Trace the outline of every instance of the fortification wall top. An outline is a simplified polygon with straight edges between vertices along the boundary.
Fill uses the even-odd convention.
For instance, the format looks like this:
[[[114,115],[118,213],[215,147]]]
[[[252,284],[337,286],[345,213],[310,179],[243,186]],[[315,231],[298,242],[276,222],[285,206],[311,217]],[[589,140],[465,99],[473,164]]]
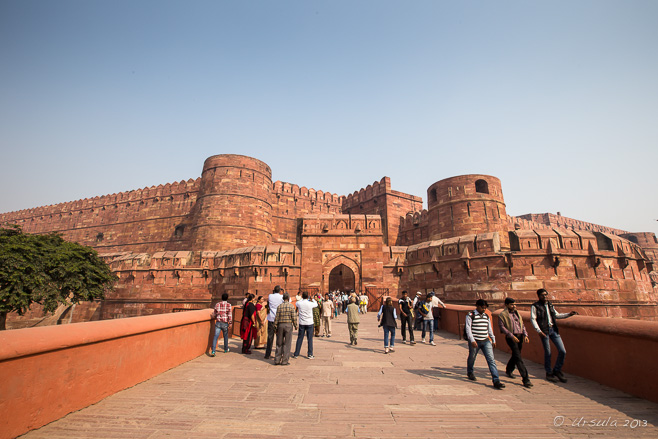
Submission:
[[[134,190],[73,201],[38,207],[0,214],[0,223],[6,223],[20,219],[26,219],[85,210],[102,209],[105,207],[121,204],[138,202],[150,199],[157,201],[166,200],[168,197],[171,201],[176,197],[180,196],[184,198],[190,194],[198,192],[201,178],[193,179]]]
[[[388,177],[383,177],[379,182],[375,182],[367,187],[348,195],[345,199],[343,205],[345,209],[349,208],[386,193],[392,193],[390,178]]]
[[[272,191],[274,195],[291,196],[306,199],[313,201],[320,201],[340,205],[342,204],[345,197],[340,195],[320,190],[316,190],[312,188],[300,187],[298,185],[281,181],[277,181],[272,184]]]
[[[536,224],[542,224],[551,227],[566,228],[574,230],[581,230],[596,231],[604,233],[608,233],[617,235],[628,234],[629,232],[623,230],[591,223],[550,213],[543,213],[539,214],[526,214],[515,217],[518,219],[524,219]]]

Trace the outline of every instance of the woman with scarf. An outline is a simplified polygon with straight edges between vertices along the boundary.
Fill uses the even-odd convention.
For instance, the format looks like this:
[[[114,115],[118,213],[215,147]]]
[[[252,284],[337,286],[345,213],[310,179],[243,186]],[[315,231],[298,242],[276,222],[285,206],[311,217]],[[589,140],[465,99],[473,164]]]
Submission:
[[[250,351],[252,341],[256,334],[256,312],[255,297],[253,294],[249,294],[243,309],[243,315],[240,327],[240,334],[243,341],[242,353],[247,354],[251,354],[251,349]]]
[[[265,347],[267,343],[268,333],[268,322],[267,317],[268,311],[267,306],[267,302],[263,296],[259,296],[256,302],[256,325],[257,333],[254,342],[254,348],[259,349]]]

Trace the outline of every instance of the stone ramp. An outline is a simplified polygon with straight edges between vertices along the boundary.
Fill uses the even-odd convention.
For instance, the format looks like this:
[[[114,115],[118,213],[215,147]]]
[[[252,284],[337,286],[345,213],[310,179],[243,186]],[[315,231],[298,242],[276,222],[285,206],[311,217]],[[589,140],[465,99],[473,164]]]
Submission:
[[[543,366],[526,362],[535,387],[524,389],[520,379],[500,378],[508,386],[502,390],[493,389],[484,357],[480,354],[476,363],[477,382],[467,381],[465,374],[467,347],[455,335],[441,331],[435,337],[436,347],[419,343],[414,346],[401,344],[398,329],[395,353],[383,354],[383,332],[377,326],[375,313],[362,316],[358,346],[350,348],[345,314],[333,322],[333,337],[314,339],[315,360],[306,359],[306,344],[301,355],[288,366],[274,366],[271,360],[264,360],[264,350],[255,350],[251,357],[240,354],[241,340],[230,340],[231,352],[212,358],[205,355],[23,436],[27,438],[320,438],[422,438],[507,437],[511,438],[610,437],[658,437],[658,405],[569,374],[567,384],[553,384],[544,380]],[[496,351],[499,370],[503,370],[508,354]]]

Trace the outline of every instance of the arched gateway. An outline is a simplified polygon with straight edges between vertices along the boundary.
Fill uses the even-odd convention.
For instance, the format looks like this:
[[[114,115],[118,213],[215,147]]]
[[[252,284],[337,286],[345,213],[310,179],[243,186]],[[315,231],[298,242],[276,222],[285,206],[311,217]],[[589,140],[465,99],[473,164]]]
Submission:
[[[328,291],[334,291],[338,290],[343,291],[349,291],[355,289],[355,278],[354,271],[342,263],[331,270],[329,276],[329,280]]]
[[[323,282],[322,289],[323,293],[336,290],[346,291],[351,290],[360,291],[361,285],[360,269],[356,262],[346,256],[340,255],[326,262],[323,268]]]

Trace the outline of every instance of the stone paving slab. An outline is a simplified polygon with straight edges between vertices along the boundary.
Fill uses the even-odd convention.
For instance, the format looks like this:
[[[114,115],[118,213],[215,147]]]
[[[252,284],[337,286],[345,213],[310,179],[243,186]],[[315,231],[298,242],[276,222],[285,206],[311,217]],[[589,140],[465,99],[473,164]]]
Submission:
[[[436,346],[419,343],[414,346],[396,343],[395,352],[384,354],[382,330],[377,327],[375,314],[362,315],[358,346],[351,348],[344,315],[333,322],[333,337],[314,339],[315,360],[300,356],[288,366],[275,366],[263,358],[264,350],[254,350],[250,356],[240,354],[240,340],[231,340],[231,352],[212,358],[205,355],[23,436],[30,439],[45,438],[200,438],[250,439],[265,438],[422,438],[507,437],[511,438],[622,437],[658,437],[658,405],[575,376],[570,376],[567,384],[552,384],[543,379],[543,366],[526,361],[534,386],[531,390],[523,387],[520,379],[500,379],[508,386],[503,390],[494,390],[483,355],[478,357],[475,370],[478,382],[467,381],[465,374],[467,346],[453,334],[438,332],[435,338]],[[499,370],[503,370],[509,355],[495,351]]]

